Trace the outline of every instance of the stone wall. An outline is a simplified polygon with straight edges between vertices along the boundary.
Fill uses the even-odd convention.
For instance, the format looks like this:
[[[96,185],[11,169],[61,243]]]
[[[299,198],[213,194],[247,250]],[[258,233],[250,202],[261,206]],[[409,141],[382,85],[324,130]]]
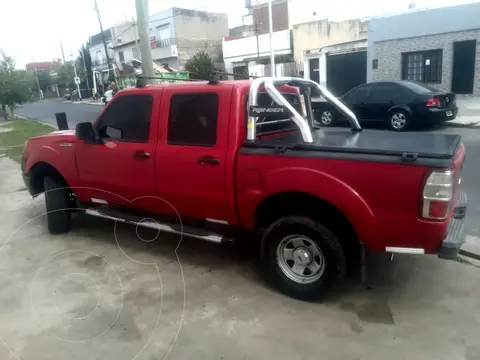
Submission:
[[[443,49],[442,60],[442,83],[432,85],[442,91],[451,91],[453,60],[453,43],[457,41],[472,40],[477,39],[474,87],[473,95],[480,95],[480,29],[474,30],[434,35],[382,41],[377,42],[373,44],[375,53],[374,59],[378,60],[378,69],[372,69],[373,81],[386,80],[400,80],[402,76],[402,53],[439,49]],[[366,66],[372,66],[371,63]]]

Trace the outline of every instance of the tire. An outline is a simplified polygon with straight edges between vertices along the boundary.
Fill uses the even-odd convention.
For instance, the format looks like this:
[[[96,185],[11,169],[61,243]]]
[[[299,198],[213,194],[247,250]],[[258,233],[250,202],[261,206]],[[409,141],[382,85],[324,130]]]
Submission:
[[[268,227],[262,240],[262,261],[263,271],[268,281],[281,291],[291,297],[303,300],[311,300],[322,298],[344,279],[346,271],[346,259],[342,248],[339,242],[328,228],[316,221],[308,217],[298,216],[287,216],[278,219]]]
[[[335,120],[333,111],[329,110],[325,110],[321,112],[320,118],[317,122],[320,126],[327,127],[333,126]]]
[[[63,182],[53,177],[46,176],[44,179],[45,197],[47,216],[47,222],[49,231],[54,234],[67,233],[71,228],[71,215],[70,206],[71,208],[70,192],[68,188]]]
[[[402,110],[393,110],[390,115],[388,121],[388,126],[390,130],[397,131],[397,132],[404,131],[409,127],[410,123],[410,116],[406,111]]]

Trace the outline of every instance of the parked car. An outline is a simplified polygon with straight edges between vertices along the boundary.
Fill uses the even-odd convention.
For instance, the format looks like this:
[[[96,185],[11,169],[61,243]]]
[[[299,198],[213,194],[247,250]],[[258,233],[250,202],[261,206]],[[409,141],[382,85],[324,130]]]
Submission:
[[[465,149],[460,136],[440,133],[393,134],[386,131],[363,131],[352,112],[328,92],[313,81],[295,78],[261,78],[252,80],[166,84],[121,90],[93,124],[89,122],[77,124],[76,130],[59,131],[30,139],[26,145],[21,166],[25,183],[32,196],[45,192],[48,228],[53,233],[65,233],[72,227],[72,207],[89,215],[222,244],[247,238],[258,239],[264,274],[269,281],[287,294],[302,299],[317,298],[328,292],[344,278],[347,266],[365,258],[365,250],[391,253],[436,254],[441,258],[454,259],[466,237],[462,220],[466,210],[466,196],[459,188]],[[351,121],[352,129],[314,129],[309,86],[321,92]],[[307,114],[303,114],[297,86],[304,90]]]
[[[455,94],[441,92],[427,85],[408,81],[392,81],[388,82],[376,82],[368,83],[358,86],[342,96],[340,100],[354,112],[360,122],[371,121],[386,123],[389,129],[396,131],[403,131],[412,126],[423,126],[437,124],[455,119],[458,112]],[[326,102],[312,102],[317,121],[322,126],[330,126],[345,120],[343,115]]]

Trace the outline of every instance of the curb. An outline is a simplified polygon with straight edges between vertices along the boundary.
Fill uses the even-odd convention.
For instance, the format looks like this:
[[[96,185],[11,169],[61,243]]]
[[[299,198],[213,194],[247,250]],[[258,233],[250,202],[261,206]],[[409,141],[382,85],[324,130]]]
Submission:
[[[478,122],[470,124],[449,123],[447,123],[447,122],[442,125],[445,127],[464,128],[469,128],[473,129],[477,128],[480,129],[480,122]]]
[[[70,102],[73,104],[91,105],[94,106],[102,106],[105,104],[101,103],[87,102]]]
[[[19,115],[15,115],[16,118],[32,121],[34,121],[43,125],[46,125],[51,127],[55,129],[55,130],[59,130],[58,129],[57,127],[53,125],[36,119],[27,117],[25,116]]]
[[[475,259],[480,261],[480,254],[475,253],[462,249],[460,249],[459,254],[469,258]]]

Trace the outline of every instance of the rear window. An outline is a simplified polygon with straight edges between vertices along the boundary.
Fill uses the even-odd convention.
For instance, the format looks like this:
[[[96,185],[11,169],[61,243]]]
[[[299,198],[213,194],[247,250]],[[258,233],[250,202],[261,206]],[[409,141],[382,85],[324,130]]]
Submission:
[[[258,136],[297,129],[296,125],[290,117],[280,116],[271,116],[267,117],[259,117],[257,120],[257,127],[256,132]],[[302,105],[300,99],[297,94],[292,93],[288,93],[282,92],[282,94],[285,98],[294,108],[303,117],[303,110]],[[276,105],[276,102],[266,93],[258,93],[258,105]]]
[[[430,86],[413,82],[402,82],[401,84],[418,94],[423,94],[435,92],[438,92],[438,90]]]

